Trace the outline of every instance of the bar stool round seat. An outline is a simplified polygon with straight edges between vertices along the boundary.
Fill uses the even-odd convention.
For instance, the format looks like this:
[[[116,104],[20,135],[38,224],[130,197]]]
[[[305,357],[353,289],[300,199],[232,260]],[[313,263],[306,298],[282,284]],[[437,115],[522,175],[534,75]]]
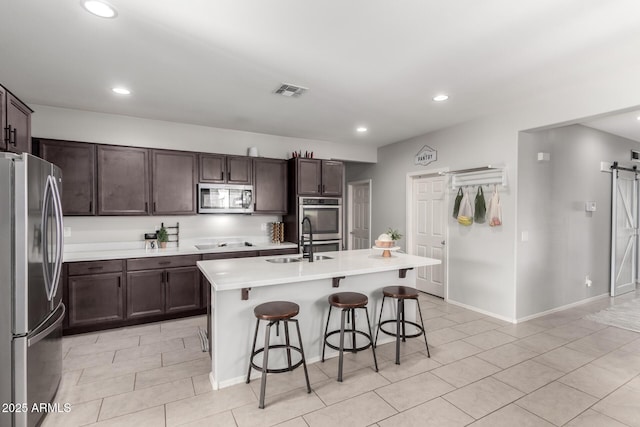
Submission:
[[[409,287],[405,286],[401,286],[388,286],[383,289],[383,296],[400,299],[418,299],[418,291],[414,288]]]
[[[259,408],[264,409],[267,373],[280,373],[292,371],[298,367],[303,366],[306,380],[307,392],[310,394],[311,390],[298,320],[293,318],[299,313],[299,305],[292,302],[284,301],[275,301],[261,304],[254,308],[254,314],[256,318],[256,325],[246,382],[250,383],[251,368],[261,371],[262,375]],[[279,368],[269,368],[268,364],[269,354],[269,350],[286,349],[287,366]],[[285,344],[270,344],[271,332],[271,327],[275,325],[279,336],[279,322],[283,322],[284,326]],[[256,349],[257,338],[260,322],[261,320],[268,322],[266,326],[264,347]],[[289,334],[289,322],[295,323],[297,331],[299,347],[291,344]],[[264,353],[262,366],[255,363],[254,358],[261,353]],[[300,360],[295,363],[292,362],[292,351],[297,352],[300,356]]]
[[[378,371],[377,361],[373,344],[373,336],[367,309],[368,297],[364,294],[353,292],[340,292],[332,294],[328,297],[329,309],[325,331],[322,358],[322,363],[325,359],[325,351],[326,347],[339,351],[339,358],[338,381],[342,383],[343,361],[343,352],[346,351],[353,353],[371,348],[376,372]],[[329,332],[328,330],[332,308],[341,309],[341,328]],[[368,328],[367,331],[358,330],[356,327],[355,309],[364,309],[366,314]],[[337,346],[329,342],[328,338],[336,334],[340,334],[340,342]],[[351,334],[351,346],[345,346],[344,341],[345,333]],[[366,343],[358,347],[356,337],[358,335],[366,338]],[[351,328],[345,328],[345,319],[351,320]]]
[[[277,301],[273,302],[269,302],[258,305],[254,309],[254,314],[256,318],[269,321],[289,319],[296,316],[299,312],[299,305],[288,301]]]
[[[383,332],[384,334],[396,337],[396,357],[395,364],[400,365],[400,340],[406,343],[406,338],[414,338],[423,335],[424,337],[428,357],[430,358],[430,354],[422,315],[418,297],[419,295],[417,290],[411,287],[398,285],[384,287],[382,291],[383,297],[374,346],[377,342],[379,332]],[[405,319],[405,300],[415,300],[420,318],[420,324]],[[386,298],[392,298],[397,300],[396,318],[382,321],[382,316],[384,305]],[[418,332],[407,334],[406,329],[407,324],[413,326]],[[389,331],[382,326],[392,323],[396,325],[395,331]]]
[[[329,303],[332,307],[341,308],[358,308],[365,307],[368,303],[368,297],[364,294],[353,292],[341,292],[332,294],[328,298]]]

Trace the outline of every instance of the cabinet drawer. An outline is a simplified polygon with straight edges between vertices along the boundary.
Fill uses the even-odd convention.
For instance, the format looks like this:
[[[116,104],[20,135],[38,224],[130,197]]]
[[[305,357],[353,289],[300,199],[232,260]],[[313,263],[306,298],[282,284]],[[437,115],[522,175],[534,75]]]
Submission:
[[[298,252],[297,248],[283,248],[283,249],[261,250],[259,252],[259,256],[265,256],[286,255],[293,255],[298,254]]]
[[[207,253],[202,255],[202,260],[207,260],[228,259],[249,257],[257,257],[259,253],[258,251],[239,251],[235,252],[215,253]]]
[[[68,263],[68,275],[71,276],[106,273],[113,273],[122,272],[123,268],[123,264],[122,260],[110,260],[106,261],[98,261],[78,262]]]
[[[145,258],[127,259],[127,271],[158,269],[177,267],[182,267],[195,266],[197,261],[201,260],[200,255],[191,255],[187,256],[179,256],[161,257]]]

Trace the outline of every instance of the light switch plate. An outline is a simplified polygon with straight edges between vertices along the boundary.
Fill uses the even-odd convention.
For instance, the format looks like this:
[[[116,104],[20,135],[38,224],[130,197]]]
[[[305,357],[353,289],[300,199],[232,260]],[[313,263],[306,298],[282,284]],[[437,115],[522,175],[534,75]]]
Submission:
[[[595,201],[588,201],[586,202],[585,203],[585,211],[588,212],[595,212],[597,207]]]

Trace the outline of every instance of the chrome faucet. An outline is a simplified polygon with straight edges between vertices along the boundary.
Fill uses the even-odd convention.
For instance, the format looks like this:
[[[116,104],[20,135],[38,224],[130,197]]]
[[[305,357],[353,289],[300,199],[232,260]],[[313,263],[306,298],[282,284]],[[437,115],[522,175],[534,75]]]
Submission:
[[[313,249],[313,234],[312,225],[310,220],[308,216],[305,216],[302,221],[301,226],[304,227],[305,221],[308,222],[309,230],[309,250],[307,254],[304,254],[304,232],[301,233],[301,241],[303,254],[303,258],[309,258],[309,262],[314,262]]]

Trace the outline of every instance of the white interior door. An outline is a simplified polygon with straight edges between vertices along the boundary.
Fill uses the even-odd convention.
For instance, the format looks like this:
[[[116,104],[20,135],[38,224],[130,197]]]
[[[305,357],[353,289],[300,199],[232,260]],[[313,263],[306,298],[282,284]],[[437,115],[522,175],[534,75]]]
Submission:
[[[611,296],[617,296],[635,290],[637,274],[638,213],[638,190],[636,174],[623,171],[612,170],[612,240],[611,254],[612,258],[611,291]]]
[[[351,192],[350,228],[349,233],[350,238],[349,246],[350,250],[371,248],[370,223],[370,207],[371,203],[370,196],[370,182],[366,182],[350,184]]]
[[[433,266],[419,268],[417,272],[417,289],[444,298],[445,290],[446,252],[444,248],[446,233],[446,226],[445,199],[446,185],[445,178],[441,176],[433,176],[431,177],[418,177],[413,180],[413,199],[412,204],[413,210],[411,230],[413,234],[411,242],[412,246],[411,250],[412,254],[441,260],[441,264]]]

